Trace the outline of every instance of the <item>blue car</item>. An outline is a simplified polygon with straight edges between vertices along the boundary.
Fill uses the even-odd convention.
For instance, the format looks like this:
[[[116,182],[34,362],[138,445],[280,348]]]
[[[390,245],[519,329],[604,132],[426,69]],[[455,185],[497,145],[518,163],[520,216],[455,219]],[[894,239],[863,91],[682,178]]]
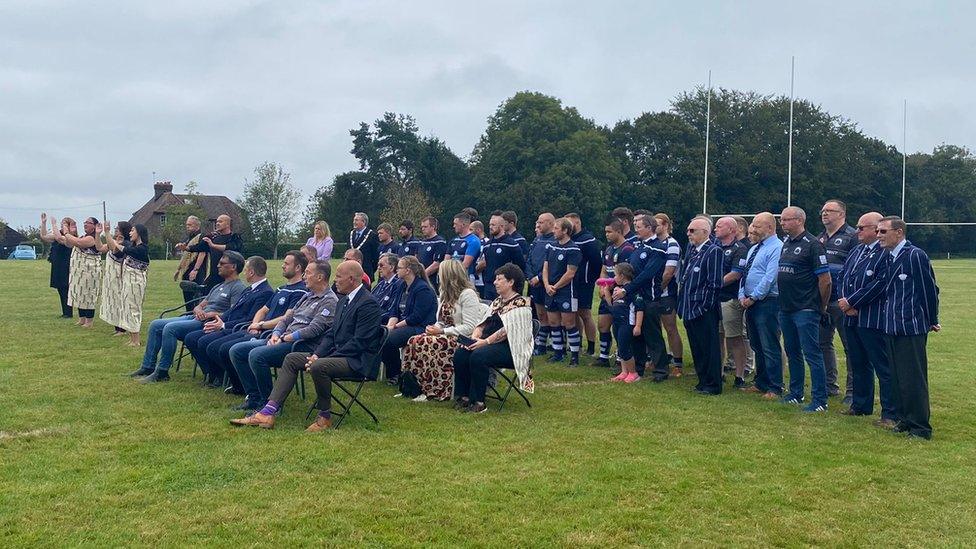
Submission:
[[[22,245],[17,245],[13,252],[11,252],[7,259],[33,260],[37,259],[36,253],[33,246],[21,244]]]

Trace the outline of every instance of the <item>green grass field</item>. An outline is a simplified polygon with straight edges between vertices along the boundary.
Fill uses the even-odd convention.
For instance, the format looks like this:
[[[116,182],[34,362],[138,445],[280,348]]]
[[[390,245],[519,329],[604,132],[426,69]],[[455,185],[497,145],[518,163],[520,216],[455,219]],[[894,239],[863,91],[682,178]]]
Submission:
[[[362,414],[352,416],[339,431],[306,436],[305,403],[293,396],[275,430],[236,429],[227,424],[239,399],[199,387],[185,366],[170,383],[142,386],[122,376],[138,366],[142,350],[125,347],[104,322],[87,332],[58,317],[57,293],[47,287],[48,263],[0,261],[0,533],[0,546],[128,545],[313,546],[385,545],[572,546],[672,545],[874,546],[969,545],[976,543],[976,439],[972,400],[976,293],[972,288],[976,260],[936,263],[942,295],[942,332],[929,338],[933,441],[910,440],[873,427],[869,418],[843,417],[841,401],[831,398],[829,414],[814,416],[730,390],[718,398],[694,395],[690,376],[663,384],[610,385],[606,369],[535,364],[537,387],[532,409],[513,399],[503,412],[471,416],[451,411],[449,403],[415,403],[392,398],[394,389],[382,383],[368,386],[364,397],[382,420],[378,427]],[[180,296],[170,276],[173,262],[153,262],[145,323]]]

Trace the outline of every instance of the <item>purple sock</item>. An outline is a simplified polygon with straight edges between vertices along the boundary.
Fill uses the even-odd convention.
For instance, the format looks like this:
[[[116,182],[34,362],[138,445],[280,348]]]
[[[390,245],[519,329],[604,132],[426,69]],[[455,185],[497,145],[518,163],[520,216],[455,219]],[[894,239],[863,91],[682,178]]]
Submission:
[[[265,406],[261,409],[259,413],[263,415],[273,416],[277,414],[280,406],[277,402],[269,400]]]
[[[319,411],[318,416],[325,419],[331,419],[331,415],[330,411],[325,410],[327,411]]]

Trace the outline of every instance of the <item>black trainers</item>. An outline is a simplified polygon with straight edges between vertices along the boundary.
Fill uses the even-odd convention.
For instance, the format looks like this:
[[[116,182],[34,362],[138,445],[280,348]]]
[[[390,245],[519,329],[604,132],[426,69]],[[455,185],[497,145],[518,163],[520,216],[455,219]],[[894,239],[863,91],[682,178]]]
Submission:
[[[134,378],[147,376],[153,373],[155,371],[152,369],[145,369],[140,367],[139,369],[128,374],[128,377]]]
[[[467,407],[464,411],[467,413],[478,414],[486,412],[488,408],[484,403],[478,402],[479,403],[474,403]]]
[[[733,384],[733,387],[737,389],[741,389],[747,386],[747,383],[744,378],[736,377]]]
[[[453,408],[459,411],[464,411],[471,405],[468,399],[462,397],[455,400]]]

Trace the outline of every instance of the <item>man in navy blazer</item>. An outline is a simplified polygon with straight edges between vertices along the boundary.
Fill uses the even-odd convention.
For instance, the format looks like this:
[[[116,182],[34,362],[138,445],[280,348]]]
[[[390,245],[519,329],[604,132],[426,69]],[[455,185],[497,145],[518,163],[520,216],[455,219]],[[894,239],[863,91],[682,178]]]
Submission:
[[[891,379],[891,370],[887,347],[887,339],[883,330],[886,282],[885,271],[888,252],[882,248],[878,241],[877,226],[883,216],[876,212],[869,212],[859,218],[856,229],[856,236],[859,243],[848,255],[843,267],[838,276],[838,306],[844,314],[843,318],[846,334],[848,369],[851,374],[852,401],[849,409],[843,414],[855,416],[872,414],[874,405],[874,377],[877,376],[880,390],[881,418],[874,424],[889,429],[896,425],[897,412]]]
[[[721,248],[709,240],[712,225],[707,219],[697,218],[688,223],[687,234],[691,248],[681,275],[681,283],[679,287],[677,312],[681,317],[687,332],[698,380],[695,390],[700,394],[716,395],[722,393],[722,369],[719,333],[720,312],[718,294],[723,282],[723,253]]]
[[[932,435],[928,390],[926,345],[928,332],[938,332],[941,328],[938,319],[938,289],[933,271],[927,254],[906,240],[907,227],[904,221],[895,215],[880,219],[877,231],[881,245],[887,252],[887,280],[884,311],[884,331],[887,336],[887,347],[892,366],[892,377],[899,419],[893,430],[898,433],[907,432],[910,436],[930,439]]]
[[[223,387],[224,368],[221,364],[212,362],[207,353],[207,347],[212,343],[233,334],[235,326],[242,323],[250,323],[256,314],[268,301],[275,292],[267,280],[267,263],[261,256],[251,256],[246,260],[243,274],[249,285],[241,294],[235,303],[228,309],[203,325],[202,329],[191,332],[184,337],[184,344],[209,380],[209,386],[216,388]]]
[[[336,270],[335,283],[340,293],[344,294],[337,307],[335,320],[325,334],[314,354],[292,353],[286,356],[267,403],[259,412],[245,418],[230,420],[233,425],[273,428],[276,416],[282,408],[285,399],[294,387],[300,372],[309,371],[312,378],[317,396],[317,407],[320,411],[315,421],[306,430],[311,433],[331,428],[331,400],[332,378],[337,377],[359,376],[374,378],[377,373],[372,359],[379,351],[379,340],[381,308],[362,282],[363,268],[355,261],[344,261]]]

